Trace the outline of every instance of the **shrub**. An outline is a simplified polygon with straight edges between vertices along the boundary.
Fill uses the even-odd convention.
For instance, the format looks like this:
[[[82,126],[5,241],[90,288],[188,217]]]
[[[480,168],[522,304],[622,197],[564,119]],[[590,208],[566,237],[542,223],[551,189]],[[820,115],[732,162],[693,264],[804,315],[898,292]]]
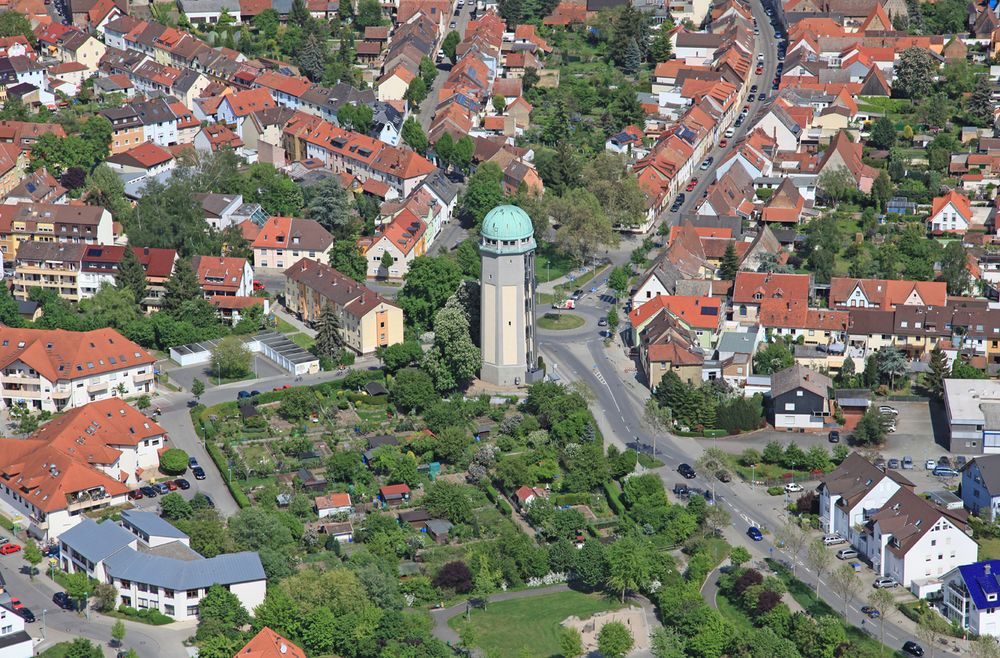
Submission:
[[[468,566],[463,561],[455,561],[444,564],[432,581],[434,586],[443,589],[449,589],[459,593],[466,593],[470,591],[472,587],[473,576]]]
[[[620,494],[617,485],[611,482],[604,482],[603,486],[607,495],[609,505],[614,513],[619,516],[623,515],[625,511],[624,506],[620,499]]]
[[[767,489],[767,493],[772,496],[779,496],[783,495],[784,491],[783,487],[777,486],[772,486]]]
[[[510,504],[506,500],[500,499],[497,504],[500,510],[504,515],[509,517],[513,515],[513,510]]]
[[[176,448],[171,448],[163,452],[160,458],[160,470],[166,474],[171,475],[181,475],[186,471],[188,464],[188,454],[183,450]]]

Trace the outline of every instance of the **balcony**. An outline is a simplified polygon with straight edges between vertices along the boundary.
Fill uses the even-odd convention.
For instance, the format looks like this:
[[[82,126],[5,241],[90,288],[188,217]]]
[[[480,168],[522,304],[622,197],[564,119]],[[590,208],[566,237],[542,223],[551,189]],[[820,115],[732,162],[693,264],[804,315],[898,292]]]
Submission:
[[[22,372],[13,372],[0,375],[0,383],[9,384],[38,384],[40,380],[38,376]]]
[[[20,399],[42,399],[42,392],[39,390],[30,390],[5,388],[3,391],[3,396],[9,398],[17,400]]]
[[[72,395],[72,391],[69,389],[54,389],[51,393],[52,399],[58,399],[62,400],[67,399]]]
[[[108,382],[104,381],[100,382],[95,382],[88,385],[87,388],[88,393],[92,393],[108,389]]]
[[[147,373],[133,375],[133,382],[137,384],[148,382],[153,380],[154,376],[155,375],[151,372]]]

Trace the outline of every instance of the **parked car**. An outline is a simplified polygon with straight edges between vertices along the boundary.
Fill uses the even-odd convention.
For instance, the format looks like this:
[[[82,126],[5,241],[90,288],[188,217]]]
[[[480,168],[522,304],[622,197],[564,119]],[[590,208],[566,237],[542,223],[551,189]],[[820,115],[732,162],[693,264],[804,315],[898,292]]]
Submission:
[[[0,554],[4,555],[8,555],[17,552],[21,550],[21,546],[17,544],[13,543],[7,543],[0,546]]]
[[[909,470],[914,468],[914,463],[912,457],[908,456],[904,456],[902,460],[902,469]]]
[[[682,483],[674,484],[673,491],[674,494],[680,497],[684,497],[689,496],[690,490],[688,486]]]
[[[35,616],[30,609],[25,607],[22,607],[13,611],[23,618],[26,623],[34,623],[36,620]]]
[[[948,467],[938,466],[932,472],[933,475],[937,477],[955,477],[959,475],[958,472]]]
[[[829,546],[837,545],[847,543],[847,540],[838,534],[831,534],[823,537],[823,541],[824,545]]]
[[[950,458],[946,455],[942,455],[938,460],[937,465],[943,466],[950,467],[951,463]]]
[[[758,102],[759,101],[763,101],[766,100],[767,96],[765,93],[759,93],[757,97]]]
[[[58,592],[53,595],[52,601],[60,608],[66,610],[74,610],[76,606],[71,598],[66,592]]]
[[[834,430],[829,432],[828,437],[829,442],[834,443],[839,443],[841,439],[839,431]]]
[[[758,542],[763,540],[763,535],[760,529],[754,526],[748,527],[747,535],[754,541]]]
[[[207,477],[205,472],[203,468],[199,466],[192,469],[192,473],[196,480],[203,480]]]
[[[251,396],[254,397],[259,396],[261,393],[261,391],[257,390],[252,390],[251,392]]]
[[[898,410],[893,407],[886,405],[881,405],[878,409],[881,414],[892,415],[897,417],[899,413]]]
[[[900,468],[900,462],[897,458],[892,458],[888,460],[887,465],[889,469],[893,469],[895,470]]]
[[[731,481],[731,474],[726,470],[721,470],[716,473],[716,477],[722,482],[727,483]]]
[[[898,587],[900,585],[892,578],[887,576],[883,576],[875,579],[873,583],[873,587],[877,589],[894,588]]]
[[[913,641],[906,641],[902,647],[903,651],[910,654],[910,655],[920,657],[924,655],[924,651],[922,647],[917,643]]]
[[[143,493],[138,489],[129,492],[127,496],[128,500],[139,500],[144,497]]]
[[[714,161],[714,158],[710,156],[704,160],[700,166],[701,171],[702,170],[706,170],[711,166]]]
[[[256,291],[264,290],[265,286],[261,281],[257,280],[253,280],[253,290]]]
[[[725,148],[728,144],[728,140],[726,139],[721,139],[719,142],[719,147],[721,148]]]
[[[836,554],[836,558],[843,560],[853,559],[859,556],[856,550],[852,548],[846,548],[844,549],[840,549]]]
[[[169,491],[176,491],[178,487],[175,481],[171,480],[164,483]]]
[[[696,473],[692,467],[685,463],[683,463],[678,466],[677,470],[679,474],[688,479],[692,479],[696,477]]]
[[[928,470],[932,470],[936,468],[937,464],[934,460],[930,459],[929,459],[925,461],[925,469]]]
[[[878,619],[881,615],[879,610],[871,606],[862,606],[860,611],[867,616],[872,619]]]
[[[600,327],[604,327],[608,326],[608,322],[606,317],[601,317],[598,321],[598,326]]]
[[[165,495],[170,492],[169,487],[164,483],[158,483],[154,485],[154,487],[159,495]]]
[[[183,478],[179,478],[174,481],[174,483],[179,490],[186,490],[190,489],[191,485],[190,485],[189,481]]]
[[[196,458],[192,456],[189,456],[188,463],[188,467],[193,469],[194,468],[199,466],[199,464]]]
[[[735,129],[731,127],[725,131],[724,136],[727,138],[732,138],[735,134]]]
[[[803,491],[803,487],[797,483],[792,482],[785,485],[784,489],[786,493],[795,493]]]
[[[240,390],[237,397],[240,400],[250,398],[251,396],[250,392],[245,390]]]
[[[156,489],[149,485],[145,485],[140,487],[140,491],[147,497],[154,498],[158,496]]]

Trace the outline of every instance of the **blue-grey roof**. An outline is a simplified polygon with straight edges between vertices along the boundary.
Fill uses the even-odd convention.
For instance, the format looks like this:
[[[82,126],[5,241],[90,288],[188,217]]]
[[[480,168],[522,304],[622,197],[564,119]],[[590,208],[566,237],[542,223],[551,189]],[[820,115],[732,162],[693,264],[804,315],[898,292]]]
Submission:
[[[225,585],[266,579],[259,556],[254,551],[220,555],[214,558],[195,560],[181,560],[130,550],[123,550],[105,559],[105,568],[110,575],[118,579],[134,580],[169,589],[181,590],[208,587],[214,584]]]
[[[149,536],[165,537],[179,539],[186,539],[188,536],[154,513],[131,510],[126,510],[122,512],[122,519]]]
[[[98,523],[88,518],[84,518],[75,526],[61,534],[59,539],[91,562],[97,563],[107,558],[137,540],[133,534],[113,522]]]
[[[724,332],[721,337],[717,350],[722,353],[753,353],[757,339],[757,334],[748,332]]]
[[[1000,560],[988,560],[958,567],[968,590],[976,607],[981,610],[997,607],[997,601],[987,601],[986,594],[992,594],[1000,596],[1000,582],[997,581],[1000,574]],[[988,574],[986,568],[987,564],[990,568]]]

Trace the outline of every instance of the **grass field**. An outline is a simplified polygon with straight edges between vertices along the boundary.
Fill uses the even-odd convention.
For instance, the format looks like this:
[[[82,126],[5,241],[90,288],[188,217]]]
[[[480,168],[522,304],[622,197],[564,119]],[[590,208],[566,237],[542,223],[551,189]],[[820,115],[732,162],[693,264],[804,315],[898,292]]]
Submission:
[[[620,604],[599,594],[585,594],[573,591],[567,591],[524,599],[512,600],[489,604],[486,610],[473,610],[470,622],[474,632],[475,644],[485,651],[497,651],[498,655],[513,656],[524,649],[531,656],[549,657],[560,653],[558,634],[559,624],[569,616],[586,618],[598,612],[620,608]],[[463,614],[450,619],[449,625],[459,631],[466,622]]]
[[[976,540],[979,544],[979,552],[981,560],[991,560],[1000,559],[1000,539],[986,538],[981,537]]]
[[[313,346],[315,342],[315,339],[302,332],[299,332],[291,334],[286,337],[288,338],[302,348],[307,350]]]
[[[585,321],[583,317],[567,313],[547,313],[537,320],[538,327],[547,330],[566,330],[575,329],[583,325]]]
[[[39,658],[64,658],[68,651],[70,646],[70,642],[61,642],[50,647],[40,654],[37,654]]]
[[[535,271],[537,283],[544,283],[561,277],[565,275],[577,265],[572,258],[556,250],[552,243],[541,243],[536,251],[535,262]]]
[[[743,632],[753,630],[753,625],[747,615],[740,610],[725,596],[720,593],[716,597],[716,606],[723,618],[731,622],[738,631]]]

